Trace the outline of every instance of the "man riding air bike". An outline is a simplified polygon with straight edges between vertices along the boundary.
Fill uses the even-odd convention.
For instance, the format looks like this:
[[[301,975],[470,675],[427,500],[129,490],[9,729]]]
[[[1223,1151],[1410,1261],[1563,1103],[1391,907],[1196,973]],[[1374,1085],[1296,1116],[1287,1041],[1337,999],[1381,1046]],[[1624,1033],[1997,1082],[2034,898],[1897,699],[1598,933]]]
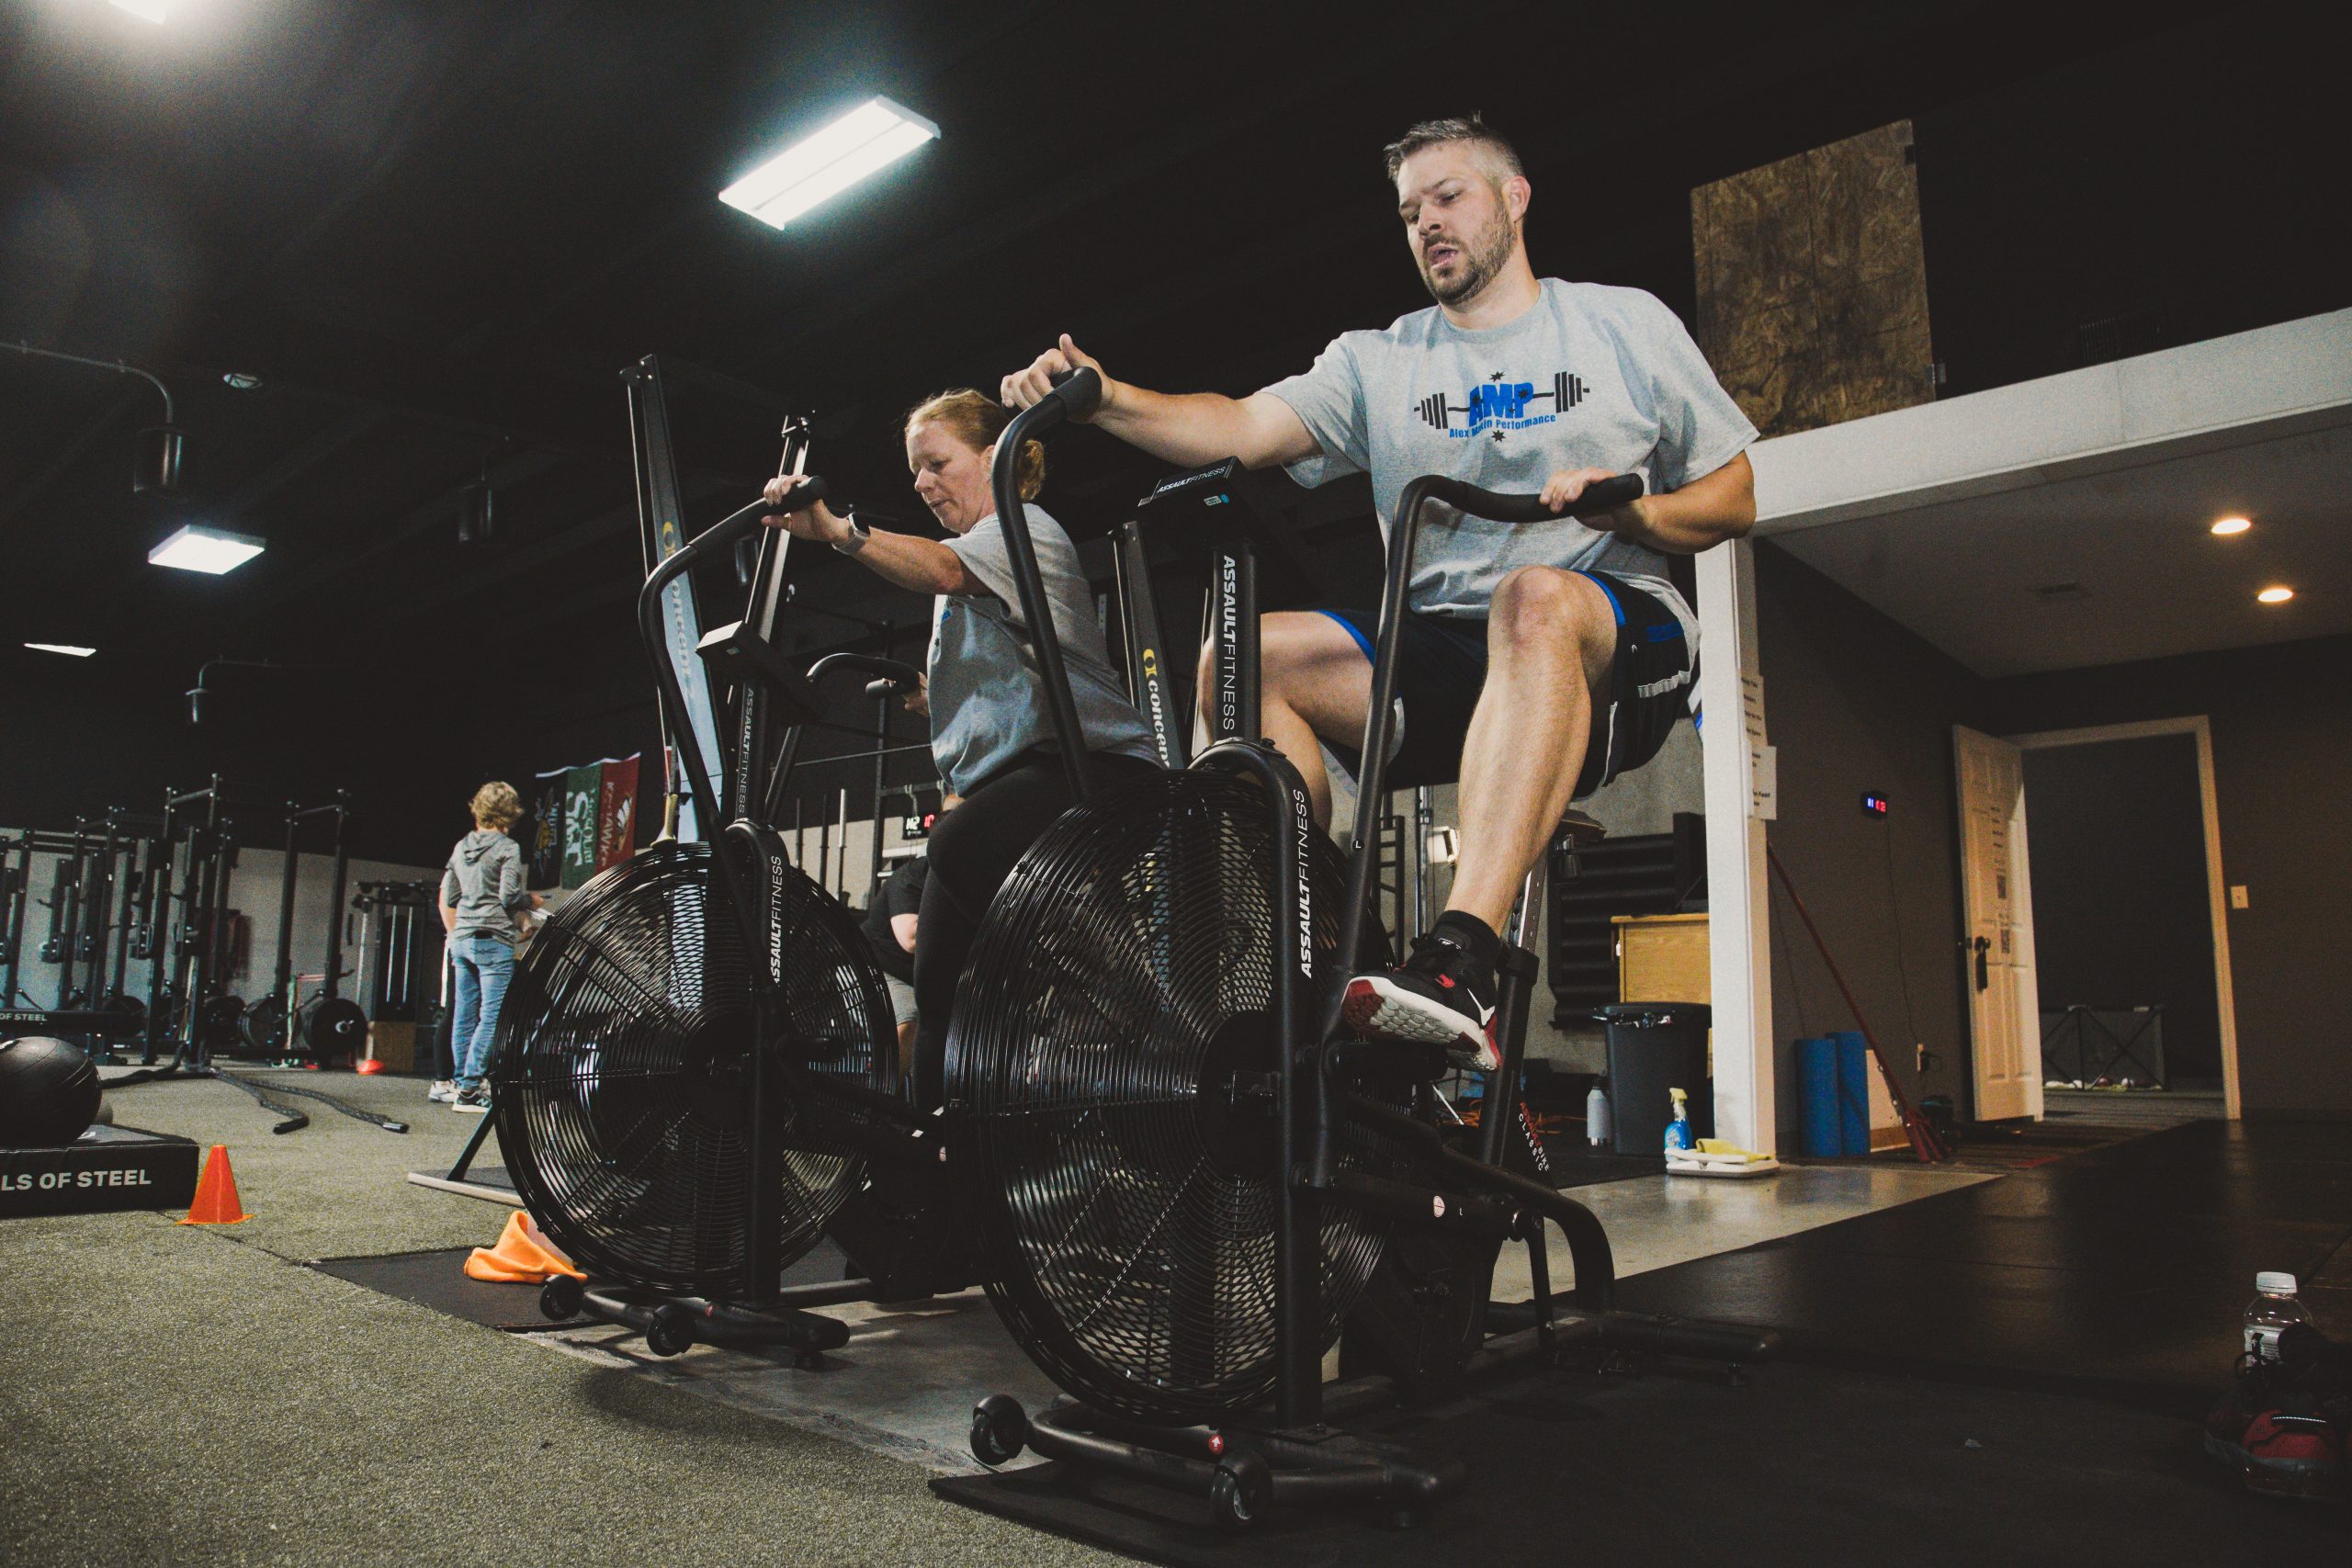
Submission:
[[[1408,481],[1435,473],[1496,491],[1540,492],[1556,514],[1600,479],[1638,471],[1648,493],[1594,521],[1497,524],[1432,504],[1416,550],[1396,680],[1403,721],[1387,783],[1396,788],[1458,780],[1461,853],[1447,907],[1400,968],[1363,971],[1348,983],[1344,1017],[1366,1036],[1444,1044],[1461,1063],[1491,1072],[1501,1061],[1491,1036],[1502,928],[1524,876],[1549,842],[1569,803],[1654,758],[1693,694],[1696,616],[1667,578],[1666,554],[1694,554],[1747,533],[1756,515],[1747,446],[1757,435],[1672,311],[1644,290],[1535,276],[1522,238],[1532,188],[1510,143],[1476,116],[1419,123],[1385,151],[1408,247],[1436,306],[1333,340],[1310,368],[1246,397],[1161,394],[1113,379],[1069,337],[1002,382],[1003,401],[1024,408],[1047,394],[1052,375],[1084,366],[1102,374],[1103,395],[1091,423],[1164,460],[1191,468],[1234,456],[1251,468],[1279,464],[1310,487],[1348,473],[1368,472],[1384,538]],[[1348,606],[1272,614],[1261,618],[1264,733],[1301,773],[1326,823],[1331,801],[1317,740],[1351,759],[1370,706],[1375,609]]]

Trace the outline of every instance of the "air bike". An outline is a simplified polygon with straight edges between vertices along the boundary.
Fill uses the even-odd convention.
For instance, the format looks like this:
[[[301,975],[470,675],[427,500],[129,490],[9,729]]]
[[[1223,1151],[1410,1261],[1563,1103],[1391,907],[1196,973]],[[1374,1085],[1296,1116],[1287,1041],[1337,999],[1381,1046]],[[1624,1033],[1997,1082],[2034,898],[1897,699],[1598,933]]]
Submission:
[[[492,1116],[519,1196],[544,1230],[590,1278],[551,1280],[540,1301],[550,1319],[586,1315],[639,1331],[654,1354],[679,1355],[695,1342],[785,1348],[806,1368],[847,1341],[847,1325],[808,1309],[862,1300],[904,1300],[965,1289],[975,1281],[942,1191],[941,1137],[903,1094],[885,980],[849,911],[794,866],[774,824],[803,724],[822,717],[819,683],[845,671],[871,675],[883,692],[913,688],[915,669],[858,654],[834,654],[803,671],[776,645],[789,536],[759,523],[776,505],[745,505],[652,565],[637,606],[668,742],[691,796],[695,823],[718,826],[709,843],[664,837],[588,883],[537,934],[513,978],[500,1025]],[[698,653],[714,690],[730,689],[721,777],[703,749],[667,626],[694,570],[760,535],[744,618],[700,638]],[[850,1258],[850,1279],[784,1288],[779,1274],[830,1234]],[[636,399],[640,457],[669,458],[666,423],[649,445],[646,403]],[[798,477],[806,463],[807,424],[788,423],[784,472]],[[824,494],[821,479],[805,478],[780,510],[808,505]]]
[[[1034,1414],[1001,1393],[976,1407],[971,1449],[990,1466],[1023,1451],[1200,1495],[1219,1524],[1243,1528],[1275,1502],[1361,1502],[1407,1525],[1464,1482],[1464,1464],[1349,1432],[1338,1424],[1394,1405],[1438,1403],[1502,1367],[1550,1364],[1571,1346],[1686,1354],[1740,1363],[1770,1353],[1769,1334],[1614,1314],[1611,1250],[1600,1221],[1577,1201],[1503,1167],[1512,1115],[1484,1116],[1474,1150],[1448,1141],[1431,1085],[1449,1069],[1441,1050],[1346,1039],[1339,1023],[1345,954],[1377,951],[1370,898],[1400,625],[1417,529],[1431,501],[1502,522],[1549,519],[1537,496],[1501,496],[1434,476],[1407,486],[1391,537],[1350,855],[1316,828],[1302,779],[1257,731],[1251,542],[1219,547],[1212,580],[1218,740],[1179,769],[1095,795],[1012,476],[1023,440],[1100,399],[1100,380],[1081,370],[1014,421],[997,441],[995,494],[1079,806],[1040,838],[993,902],[962,982],[946,1064],[956,1158],[990,1298],[1017,1341],[1070,1397]],[[1504,1061],[1483,1103],[1519,1080],[1535,962],[1526,946],[1540,892],[1531,875],[1508,949],[1498,1030]],[[1535,1289],[1530,1303],[1491,1303],[1490,1279],[1504,1244],[1524,1243]],[[1151,611],[1132,530],[1121,536],[1121,590],[1132,651]],[[1550,1289],[1544,1223],[1566,1235],[1573,1289]],[[1634,478],[1589,490],[1578,510],[1607,511],[1640,493]],[[1322,1365],[1336,1340],[1342,1382],[1325,1383]],[[1192,511],[1196,525],[1243,510]]]

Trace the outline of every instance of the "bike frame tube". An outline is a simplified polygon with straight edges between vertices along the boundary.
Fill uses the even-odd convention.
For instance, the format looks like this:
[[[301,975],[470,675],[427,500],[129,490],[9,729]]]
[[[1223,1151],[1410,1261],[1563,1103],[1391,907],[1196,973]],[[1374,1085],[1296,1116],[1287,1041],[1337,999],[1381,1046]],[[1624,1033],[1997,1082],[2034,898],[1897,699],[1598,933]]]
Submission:
[[[770,796],[761,774],[772,750],[770,697],[761,682],[744,680],[735,692],[735,753],[729,764],[722,822],[730,822],[746,817]],[[773,646],[779,611],[787,597],[785,573],[793,536],[781,529],[763,529],[755,560],[752,593],[742,623],[755,635]],[[796,418],[786,423],[779,477],[804,478],[809,446],[807,420]]]
[[[1310,861],[1314,822],[1311,799],[1296,769],[1268,746],[1250,741],[1227,741],[1205,750],[1192,767],[1233,772],[1256,779],[1265,790],[1273,834],[1273,886],[1290,894],[1276,899],[1274,950],[1283,980],[1274,997],[1276,1036],[1281,1045],[1276,1075],[1277,1165],[1283,1177],[1277,1190],[1276,1411],[1280,1426],[1299,1428],[1321,1420],[1319,1193],[1307,1176],[1312,1165],[1328,1164],[1331,1121],[1329,1087],[1320,1069],[1315,1020]]]
[[[1503,1163],[1510,1125],[1527,1115],[1520,1090],[1536,959],[1530,945],[1544,889],[1548,850],[1529,871],[1523,882],[1514,927],[1508,937],[1507,964],[1496,1022],[1501,1059],[1497,1070],[1486,1076],[1480,1129],[1481,1157],[1497,1167]],[[1531,1123],[1525,1130],[1532,1141],[1535,1133]]]
[[[664,592],[697,564],[725,551],[772,512],[795,510],[822,497],[822,482],[808,479],[775,506],[763,499],[740,509],[677,549],[648,575],[638,602],[639,630],[656,677],[657,703],[670,714],[671,732],[693,793],[697,822],[711,824],[709,841],[721,889],[733,907],[747,946],[753,954],[764,953],[770,908],[764,893],[776,874],[766,859],[782,852],[773,833],[763,835],[748,821],[733,821],[719,829],[716,777],[696,737],[670,643],[663,634]],[[745,1155],[750,1172],[744,1270],[744,1299],[755,1303],[772,1301],[779,1289],[780,1217],[770,1201],[781,1170],[781,1149],[763,1112],[748,1117]],[[751,1057],[751,1096],[756,1112],[766,1106],[770,1052],[763,1048],[782,1016],[776,977],[764,960],[752,964],[755,1047]],[[756,682],[746,682],[744,706],[755,719],[763,705],[755,696]],[[761,588],[781,585],[781,548],[771,571],[761,578]],[[746,795],[757,784],[755,773],[742,779]],[[773,626],[773,602],[763,608]]]
[[[1040,434],[1069,415],[1074,402],[1090,409],[1102,394],[1098,374],[1082,369],[1064,378],[1044,400],[1017,414],[998,436],[991,473],[991,491],[1014,576],[1018,598],[1038,662],[1051,721],[1073,798],[1081,803],[1092,797],[1092,772],[1057,632],[1054,625],[1017,481],[1018,456],[1026,440]]]
[[[1244,538],[1216,551],[1212,569],[1210,619],[1216,699],[1213,705],[1211,741],[1261,739],[1261,646],[1257,604],[1256,560],[1252,546]]]
[[[1189,761],[1190,722],[1180,715],[1168,666],[1169,653],[1162,637],[1139,520],[1130,519],[1119,527],[1114,551],[1115,590],[1119,599],[1130,699],[1148,721],[1163,768],[1181,771]]]

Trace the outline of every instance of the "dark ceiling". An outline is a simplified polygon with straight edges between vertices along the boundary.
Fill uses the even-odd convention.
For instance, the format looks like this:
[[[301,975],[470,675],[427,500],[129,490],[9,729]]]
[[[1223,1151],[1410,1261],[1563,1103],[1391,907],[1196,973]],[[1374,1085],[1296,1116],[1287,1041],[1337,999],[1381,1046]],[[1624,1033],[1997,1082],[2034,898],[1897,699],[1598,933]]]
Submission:
[[[20,637],[88,643],[171,700],[210,656],[333,665],[342,722],[365,726],[384,702],[469,682],[540,694],[529,722],[548,732],[643,700],[626,627],[639,562],[620,367],[653,351],[676,369],[672,398],[692,518],[715,516],[775,466],[776,416],[787,407],[818,416],[815,464],[840,494],[911,518],[895,421],[922,394],[994,379],[1068,329],[1118,373],[1164,387],[1246,389],[1302,365],[1329,336],[1424,304],[1378,175],[1378,145],[1413,118],[1479,106],[1519,138],[1539,191],[1530,237],[1541,270],[1645,286],[1690,314],[1689,187],[1712,178],[2198,25],[2221,6],[2143,5],[2120,19],[1999,0],[1910,6],[1136,6],[1046,4],[311,6],[290,0],[184,0],[161,28],[96,0],[11,6],[0,29],[0,339],[145,367],[171,385],[187,436],[186,495],[172,502],[130,491],[132,440],[161,411],[144,381],[0,353],[0,597],[14,680]],[[719,205],[714,193],[760,156],[877,91],[939,122],[940,141],[783,233]],[[1047,499],[1081,536],[1103,531],[1151,465],[1089,432],[1070,434]],[[147,568],[144,551],[182,520],[264,536],[266,555],[220,580]],[[849,563],[820,557],[807,601],[914,622]],[[457,492],[486,471],[497,489],[499,539],[487,550],[457,543]]]

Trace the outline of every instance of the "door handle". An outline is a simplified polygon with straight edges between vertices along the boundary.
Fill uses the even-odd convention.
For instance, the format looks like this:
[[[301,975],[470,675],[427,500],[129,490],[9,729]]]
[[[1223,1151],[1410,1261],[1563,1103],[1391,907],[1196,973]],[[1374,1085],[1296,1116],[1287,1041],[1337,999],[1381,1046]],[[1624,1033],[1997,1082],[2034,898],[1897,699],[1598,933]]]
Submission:
[[[1980,992],[1989,988],[1988,953],[1990,945],[1990,939],[1980,935],[1973,940],[1975,988]]]

